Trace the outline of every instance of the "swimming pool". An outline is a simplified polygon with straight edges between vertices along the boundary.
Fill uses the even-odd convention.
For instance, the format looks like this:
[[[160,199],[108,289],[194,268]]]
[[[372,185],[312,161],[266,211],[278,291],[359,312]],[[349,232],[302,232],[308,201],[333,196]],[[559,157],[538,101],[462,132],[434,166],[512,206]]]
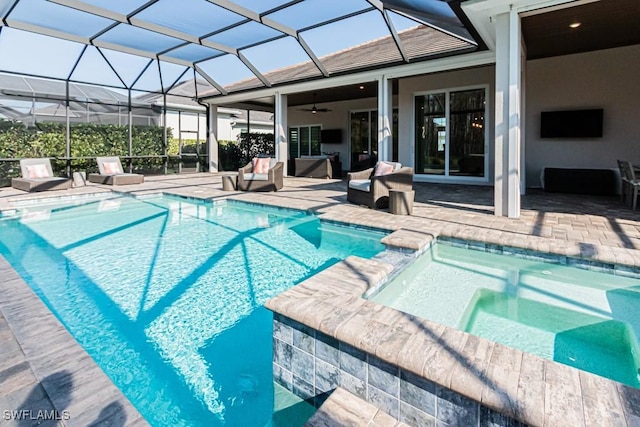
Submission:
[[[630,385],[640,388],[640,349],[637,337],[640,336],[640,317],[637,313],[640,306],[640,281],[634,279],[562,265],[456,247],[439,243],[374,296],[372,300],[411,314],[436,322]]]
[[[349,255],[371,257],[384,249],[380,242],[383,233],[320,222],[317,217],[300,212],[228,201],[207,203],[167,196],[136,198],[125,196],[105,196],[76,201],[52,201],[19,206],[17,217],[0,219],[0,252],[44,301],[151,425],[227,426],[298,425],[313,411],[272,381],[272,315],[262,304],[268,299]]]

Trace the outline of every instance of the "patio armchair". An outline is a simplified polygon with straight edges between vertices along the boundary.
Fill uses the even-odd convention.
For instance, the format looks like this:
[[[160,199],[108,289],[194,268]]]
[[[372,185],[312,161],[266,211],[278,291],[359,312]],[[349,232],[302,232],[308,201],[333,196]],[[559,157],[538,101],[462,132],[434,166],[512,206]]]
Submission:
[[[266,157],[261,158],[255,158],[246,165],[238,170],[237,186],[239,191],[279,191],[283,186],[283,180],[284,166],[283,162],[276,162],[275,158]]]
[[[622,196],[628,206],[632,207],[633,210],[636,210],[637,205],[638,191],[640,187],[640,179],[636,178],[636,177],[633,165],[627,161],[618,161],[622,177]]]
[[[358,172],[352,172],[347,174],[347,200],[352,203],[360,205],[364,205],[372,209],[386,208],[389,204],[389,189],[408,190],[412,190],[413,180],[413,168],[409,167],[402,167],[400,163],[394,162],[381,162],[377,163],[375,167]],[[376,175],[376,169],[380,167],[389,167],[389,164],[393,169],[386,174]]]
[[[139,184],[144,182],[144,176],[139,174],[125,173],[121,164],[119,157],[97,157],[96,159],[98,164],[99,174],[90,174],[88,178],[90,182],[95,183],[109,185],[120,185]]]
[[[52,170],[51,163],[49,158],[28,158],[26,159],[21,159],[20,163],[22,178],[12,178],[11,184],[13,188],[24,191],[31,192],[71,189],[71,179],[60,177],[55,177]]]

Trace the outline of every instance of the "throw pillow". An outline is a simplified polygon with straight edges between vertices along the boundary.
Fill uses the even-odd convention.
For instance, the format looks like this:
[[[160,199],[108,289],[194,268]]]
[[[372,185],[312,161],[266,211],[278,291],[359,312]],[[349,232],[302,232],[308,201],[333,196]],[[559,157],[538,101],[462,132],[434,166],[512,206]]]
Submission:
[[[103,169],[105,174],[118,174],[123,173],[120,171],[120,167],[118,162],[103,162]]]
[[[374,176],[383,176],[389,174],[390,174],[394,171],[394,167],[392,164],[382,161],[380,162],[379,162],[375,169]]]
[[[269,169],[270,163],[270,159],[271,158],[268,157],[264,158],[255,158],[252,160],[253,168],[253,173],[258,174],[267,174]]]
[[[49,174],[48,170],[45,164],[36,164],[34,165],[30,165],[26,166],[28,177],[29,179],[40,178],[46,178],[50,177]]]

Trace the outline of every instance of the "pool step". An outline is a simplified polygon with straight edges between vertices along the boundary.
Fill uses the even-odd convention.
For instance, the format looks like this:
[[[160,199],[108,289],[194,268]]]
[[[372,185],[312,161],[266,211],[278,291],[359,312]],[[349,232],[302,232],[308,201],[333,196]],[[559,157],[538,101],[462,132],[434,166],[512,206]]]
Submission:
[[[336,388],[310,419],[306,422],[305,427],[320,427],[357,426],[380,427],[409,427],[405,424],[395,419],[372,404],[361,399],[342,388]]]

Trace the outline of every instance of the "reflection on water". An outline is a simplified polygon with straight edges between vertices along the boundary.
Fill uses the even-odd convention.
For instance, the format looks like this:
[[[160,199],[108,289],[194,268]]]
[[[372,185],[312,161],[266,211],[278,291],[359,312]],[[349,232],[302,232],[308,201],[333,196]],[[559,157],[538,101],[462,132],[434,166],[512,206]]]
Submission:
[[[429,253],[425,254],[377,295],[373,300],[412,314],[478,335],[500,343],[591,372],[640,388],[640,351],[637,338],[640,333],[640,317],[636,314],[640,303],[640,286],[638,280],[539,261],[488,253],[439,244]]]
[[[497,292],[485,289],[478,289],[460,324],[460,329],[476,335],[587,371],[613,379],[640,388],[638,376],[640,361],[637,341],[629,325],[625,323],[537,302],[529,299],[510,296],[503,292]]]
[[[18,220],[0,221],[0,251],[52,309],[65,325],[152,425],[266,425],[274,413],[310,414],[298,400],[287,401],[286,394],[274,389],[271,358],[272,330],[271,313],[262,307],[265,301],[314,273],[349,255],[371,257],[384,248],[379,242],[381,234],[322,224],[317,219],[298,212],[259,208],[236,203],[208,205],[165,197],[138,199],[123,197],[116,200],[99,200],[71,207],[49,206],[50,216],[47,220],[23,223]]]

